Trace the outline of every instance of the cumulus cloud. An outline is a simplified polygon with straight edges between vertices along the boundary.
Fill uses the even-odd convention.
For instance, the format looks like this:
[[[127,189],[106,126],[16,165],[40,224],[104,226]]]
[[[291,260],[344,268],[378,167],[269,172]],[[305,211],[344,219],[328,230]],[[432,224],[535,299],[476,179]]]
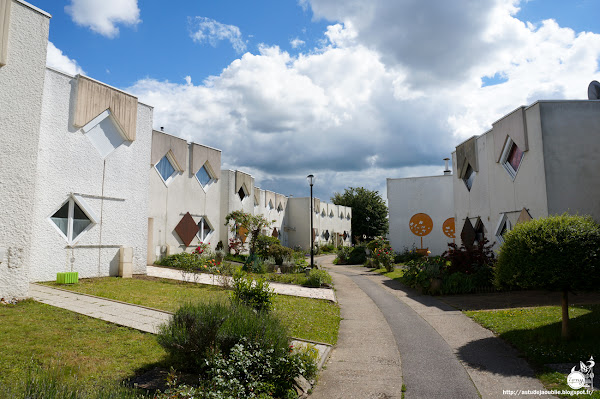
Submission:
[[[86,74],[83,70],[78,64],[76,60],[71,59],[67,56],[51,42],[48,42],[47,51],[47,57],[46,62],[47,66],[57,69],[72,75],[81,74]]]
[[[228,40],[237,53],[243,53],[246,49],[246,45],[242,37],[241,31],[237,26],[224,24],[212,19],[204,17],[189,18],[190,35],[195,42],[203,43],[208,42],[211,46],[216,47],[219,41]]]
[[[305,45],[305,41],[302,40],[298,38],[295,38],[290,41],[290,45],[295,49],[301,47]]]
[[[391,5],[385,0],[343,2],[324,0],[312,0],[305,3],[311,6],[316,16],[334,20],[324,33],[320,46],[293,56],[275,46],[261,45],[257,54],[247,53],[234,61],[219,75],[210,77],[200,84],[192,84],[191,77],[180,83],[144,79],[127,89],[154,106],[155,124],[188,139],[222,149],[224,167],[246,170],[255,176],[260,186],[287,194],[306,195],[305,176],[311,172],[320,178],[315,192],[324,199],[348,186],[361,186],[385,192],[385,178],[441,174],[445,157],[465,138],[485,132],[495,120],[521,105],[548,98],[585,98],[587,82],[599,76],[600,34],[578,33],[551,20],[535,25],[516,19],[516,1],[475,2],[459,1],[452,5],[459,10],[449,10],[439,1],[441,9],[426,13],[431,6],[408,0]],[[498,84],[483,86],[483,78],[502,76]],[[439,42],[423,26],[434,22]],[[388,24],[399,35],[397,44],[386,31]]]
[[[137,0],[71,0],[69,5],[65,6],[65,10],[72,18],[75,23],[82,26],[88,27],[93,31],[109,38],[115,38],[119,33],[119,28],[116,26],[120,24],[131,26],[135,26],[142,21],[139,19],[140,11],[137,4]]]

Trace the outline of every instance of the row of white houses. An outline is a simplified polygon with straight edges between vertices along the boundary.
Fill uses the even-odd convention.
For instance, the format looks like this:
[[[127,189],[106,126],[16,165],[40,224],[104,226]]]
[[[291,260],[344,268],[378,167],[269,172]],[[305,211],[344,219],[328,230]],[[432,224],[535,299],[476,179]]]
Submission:
[[[449,242],[470,246],[485,237],[497,249],[503,241],[503,235],[520,222],[562,213],[590,215],[600,223],[600,100],[540,100],[528,106],[522,106],[493,123],[492,128],[481,135],[473,137],[458,145],[452,155],[453,174],[447,169],[444,175],[438,176],[386,180],[390,217],[390,243],[396,251],[414,247],[438,255],[445,251]]]
[[[45,67],[50,15],[21,0],[0,0],[0,169],[3,175],[0,181],[0,299],[27,296],[30,281],[54,280],[59,272],[78,272],[80,277],[118,275],[127,264],[134,274],[145,274],[146,265],[167,254],[192,250],[200,242],[208,242],[213,249],[220,240],[226,246],[233,235],[224,225],[225,216],[234,209],[264,215],[275,222],[266,234],[277,236],[284,245],[310,248],[310,198],[292,198],[256,187],[253,177],[241,171],[221,170],[221,151],[153,130],[153,108],[129,94],[83,75],[73,76]],[[322,235],[314,235],[316,242],[331,242],[338,245],[350,245],[351,209],[314,201],[320,213],[314,215],[315,227]]]

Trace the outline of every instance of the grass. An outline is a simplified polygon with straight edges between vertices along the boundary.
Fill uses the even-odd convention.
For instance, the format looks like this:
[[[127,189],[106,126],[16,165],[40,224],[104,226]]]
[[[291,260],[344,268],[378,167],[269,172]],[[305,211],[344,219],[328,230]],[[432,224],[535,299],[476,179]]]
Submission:
[[[41,367],[45,369],[57,369],[68,378],[77,378],[79,384],[88,385],[103,384],[116,384],[125,379],[132,377],[141,370],[158,365],[165,360],[166,352],[158,344],[153,335],[113,324],[29,300],[13,305],[0,306],[0,340],[2,348],[0,359],[0,386],[9,386],[13,380],[22,380],[32,367]]]
[[[160,279],[139,278],[127,279],[111,277],[89,279],[80,279],[78,284],[70,285],[62,285],[52,282],[46,284],[50,286],[140,305],[173,312],[185,303],[201,301],[226,301],[230,293],[220,287]],[[334,344],[337,340],[340,319],[338,306],[329,301],[280,295],[276,295],[273,310],[278,315],[289,329],[292,337]]]
[[[492,311],[470,311],[464,312],[470,317],[483,326],[491,330],[518,349],[537,371],[537,376],[548,389],[571,390],[566,383],[566,377],[560,373],[549,369],[544,365],[555,363],[564,363],[574,366],[578,365],[580,361],[587,361],[592,354],[598,356],[598,338],[600,334],[600,305],[587,305],[569,307],[571,339],[566,341],[561,338],[561,308],[557,306],[550,306],[530,308],[521,308]],[[576,395],[581,398],[600,398],[600,391],[596,391],[593,395]]]
[[[391,279],[395,280],[400,281],[400,279],[403,275],[404,274],[404,270],[400,268],[396,267],[393,272],[389,272],[384,268],[376,269],[372,270],[377,273],[381,274]]]

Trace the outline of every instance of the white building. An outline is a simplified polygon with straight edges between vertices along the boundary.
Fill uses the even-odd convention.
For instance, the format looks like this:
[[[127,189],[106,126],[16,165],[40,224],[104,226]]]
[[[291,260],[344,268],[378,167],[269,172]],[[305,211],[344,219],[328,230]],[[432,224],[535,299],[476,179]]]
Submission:
[[[597,174],[600,167],[600,127],[600,101],[539,101],[527,107],[520,107],[494,123],[492,129],[480,136],[471,138],[458,146],[453,154],[454,180],[454,202],[457,231],[467,246],[484,236],[497,247],[502,241],[502,235],[513,227],[518,221],[564,213],[591,215],[596,221],[600,221],[600,179]]]
[[[188,143],[184,140],[158,131],[152,131],[152,151],[149,174],[150,186],[150,202],[148,218],[148,263],[152,264],[156,259],[166,255],[185,251],[190,252],[201,242],[209,245],[214,250],[219,240],[221,230],[224,229],[220,211],[221,161],[221,151],[216,149],[194,143]]]
[[[0,191],[2,198],[0,209],[0,297],[10,298],[24,296],[28,294],[29,266],[31,262],[31,254],[35,249],[33,242],[34,202],[37,180],[37,162],[43,92],[45,75],[46,51],[50,15],[24,2],[15,0],[0,0],[0,147],[2,154],[0,158],[0,166],[3,176],[0,180]]]
[[[414,178],[387,179],[387,193],[389,213],[389,236],[390,244],[397,253],[414,248],[426,254],[428,250],[433,255],[441,255],[448,247],[447,243],[455,241],[453,182],[452,175],[435,176]]]
[[[288,246],[293,247],[299,246],[305,250],[311,249],[311,236],[316,246],[330,244],[336,247],[343,246],[350,246],[352,242],[351,222],[352,214],[352,210],[350,207],[340,206],[323,202],[315,198],[313,200],[313,230],[311,235],[311,216],[310,210],[311,206],[309,197],[288,198]]]
[[[54,280],[58,272],[78,272],[80,277],[117,275],[120,265],[127,264],[133,273],[144,273],[146,264],[148,188],[146,168],[150,160],[152,108],[139,103],[135,97],[84,76],[71,76],[45,67],[48,38],[49,15],[20,0],[0,0],[0,50],[2,65],[0,69],[0,145],[5,156],[1,157],[0,165],[6,176],[1,182],[3,197],[0,215],[0,297],[27,295],[29,281]]]
[[[455,224],[456,243],[470,246],[486,238],[497,249],[503,241],[503,235],[521,221],[562,213],[590,215],[600,223],[600,179],[597,174],[600,169],[600,101],[596,100],[535,101],[531,106],[519,108],[496,121],[490,130],[479,136],[475,136],[458,145],[452,155],[454,176],[425,177],[409,179],[388,179],[388,200],[390,208],[390,240],[395,251],[411,247],[415,241],[406,231],[406,218],[415,212],[431,215],[435,232],[452,207]],[[438,248],[439,241],[432,240],[431,248]],[[423,237],[424,247],[427,239],[428,235]],[[451,178],[451,190],[448,183]]]

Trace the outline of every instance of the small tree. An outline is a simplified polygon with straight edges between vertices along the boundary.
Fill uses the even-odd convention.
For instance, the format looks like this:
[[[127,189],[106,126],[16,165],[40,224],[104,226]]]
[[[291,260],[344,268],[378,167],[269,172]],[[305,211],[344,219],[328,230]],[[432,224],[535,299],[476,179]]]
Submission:
[[[495,271],[495,284],[499,287],[518,287],[528,289],[548,289],[562,292],[562,338],[569,338],[568,291],[592,289],[597,288],[600,281],[600,226],[590,217],[564,215],[534,220],[515,226],[514,230],[505,235],[505,243],[501,246]]]
[[[249,250],[250,254],[255,254],[257,239],[263,228],[268,228],[276,220],[269,221],[262,215],[254,215],[241,211],[233,211],[226,216],[225,221],[225,225],[230,227],[230,230],[234,233],[238,232],[239,227],[245,228],[250,234]]]
[[[336,192],[331,198],[331,202],[337,205],[347,206],[352,208],[352,216],[351,225],[352,233],[357,241],[361,241],[365,235],[368,242],[378,236],[385,236],[388,232],[389,227],[388,214],[388,209],[383,199],[378,191],[372,191],[362,187],[356,188],[350,187],[341,194]]]

